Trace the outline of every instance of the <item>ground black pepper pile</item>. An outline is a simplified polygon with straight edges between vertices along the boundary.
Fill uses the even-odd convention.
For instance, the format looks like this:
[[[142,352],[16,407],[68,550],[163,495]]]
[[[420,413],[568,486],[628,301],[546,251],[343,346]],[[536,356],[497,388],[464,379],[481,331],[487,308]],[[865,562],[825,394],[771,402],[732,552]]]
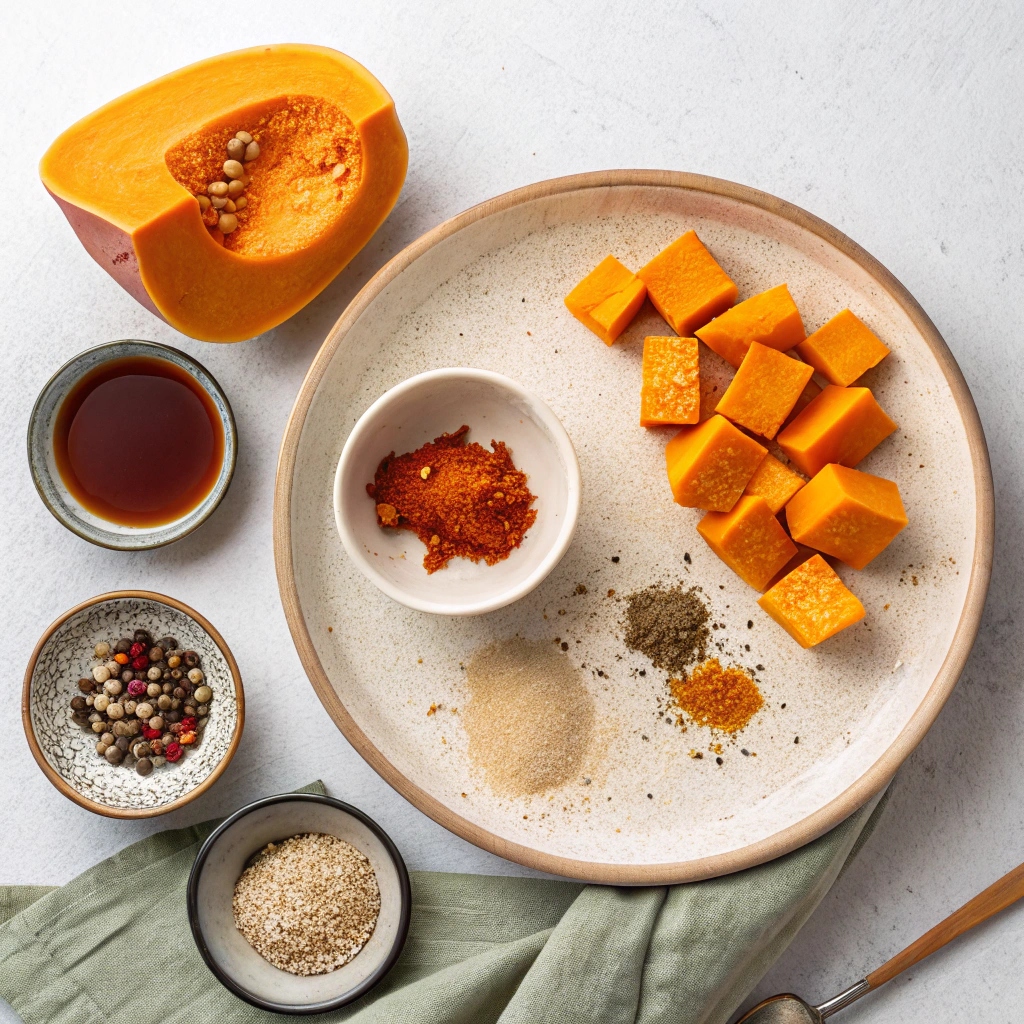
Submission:
[[[706,659],[706,647],[710,640],[709,611],[696,588],[668,587],[663,584],[654,584],[627,597],[625,646],[647,656],[655,666],[673,674],[683,674],[689,665]]]

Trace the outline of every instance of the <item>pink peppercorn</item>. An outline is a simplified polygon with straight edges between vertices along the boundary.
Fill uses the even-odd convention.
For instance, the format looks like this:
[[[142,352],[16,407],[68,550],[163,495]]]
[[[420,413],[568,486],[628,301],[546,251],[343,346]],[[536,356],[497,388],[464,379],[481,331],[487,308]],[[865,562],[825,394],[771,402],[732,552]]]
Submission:
[[[166,746],[164,754],[168,761],[173,763],[180,759],[183,753],[183,750],[180,744],[176,742],[171,742]]]
[[[133,658],[131,664],[133,669],[140,671],[147,669],[150,663],[148,657],[144,654]]]
[[[132,697],[136,697],[145,693],[147,689],[147,684],[140,680],[133,680],[128,684],[127,691],[128,695]]]
[[[146,648],[144,644],[137,642],[132,644],[129,650],[129,657],[134,659],[146,652]]]

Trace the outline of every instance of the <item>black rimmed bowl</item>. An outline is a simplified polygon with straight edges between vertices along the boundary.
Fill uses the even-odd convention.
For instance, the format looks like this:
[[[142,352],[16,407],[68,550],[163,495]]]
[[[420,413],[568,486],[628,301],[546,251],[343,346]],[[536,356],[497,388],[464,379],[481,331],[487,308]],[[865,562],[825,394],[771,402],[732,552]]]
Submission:
[[[271,1012],[299,1015],[322,1013],[345,1006],[370,991],[385,977],[400,956],[408,932],[411,901],[410,883],[404,861],[388,835],[361,810],[330,797],[313,794],[284,794],[261,799],[240,809],[224,821],[203,844],[192,869],[187,888],[188,913],[193,936],[208,967],[227,989],[250,1004]],[[252,856],[271,842],[310,832],[332,835],[351,844],[369,859],[377,878],[382,903],[374,933],[360,952],[348,963],[326,975],[295,976],[270,964],[250,945],[235,925],[232,906],[234,886]]]
[[[52,515],[66,528],[91,543],[116,550],[144,550],[166,545],[187,536],[207,520],[227,493],[234,471],[237,453],[237,432],[230,404],[221,386],[204,366],[180,350],[154,342],[139,340],[120,340],[93,347],[77,354],[58,369],[41,390],[30,416],[27,442],[30,471],[39,496]],[[62,404],[78,383],[90,372],[109,362],[134,357],[145,357],[170,363],[193,379],[212,402],[223,433],[223,456],[219,472],[211,489],[197,505],[173,521],[153,526],[128,526],[104,519],[85,508],[76,499],[62,479],[54,451],[54,430]]]

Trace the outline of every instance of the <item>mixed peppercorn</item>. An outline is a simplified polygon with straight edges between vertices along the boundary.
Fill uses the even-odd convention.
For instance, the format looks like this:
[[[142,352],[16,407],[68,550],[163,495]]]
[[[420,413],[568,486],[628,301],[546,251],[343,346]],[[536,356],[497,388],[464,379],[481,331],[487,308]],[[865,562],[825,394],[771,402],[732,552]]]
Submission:
[[[79,694],[70,701],[72,720],[97,735],[96,751],[112,765],[133,764],[139,775],[145,776],[161,765],[179,761],[188,747],[197,744],[206,723],[213,695],[200,665],[198,652],[180,649],[176,639],[168,636],[154,642],[148,630],[138,628],[131,637],[124,637],[112,644],[104,641],[96,644],[93,652],[97,660],[90,677],[78,679]]]

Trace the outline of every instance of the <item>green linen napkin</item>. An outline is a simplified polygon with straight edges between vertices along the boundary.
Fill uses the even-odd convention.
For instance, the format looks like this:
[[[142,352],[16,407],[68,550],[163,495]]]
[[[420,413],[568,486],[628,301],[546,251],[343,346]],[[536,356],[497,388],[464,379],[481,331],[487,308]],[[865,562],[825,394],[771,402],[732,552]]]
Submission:
[[[412,872],[412,923],[404,953],[385,981],[359,1002],[318,1019],[369,1024],[685,1024],[724,1023],[790,941],[870,833],[885,801],[862,809],[821,838],[780,859],[733,875],[671,887],[619,888],[540,879]],[[60,887],[0,887],[0,992],[28,1024],[187,1024],[211,1019],[249,1024],[284,1019],[241,1002],[215,980],[195,948],[188,925],[184,894],[188,873],[199,848],[218,822],[151,835]],[[302,791],[325,792],[321,782]]]

